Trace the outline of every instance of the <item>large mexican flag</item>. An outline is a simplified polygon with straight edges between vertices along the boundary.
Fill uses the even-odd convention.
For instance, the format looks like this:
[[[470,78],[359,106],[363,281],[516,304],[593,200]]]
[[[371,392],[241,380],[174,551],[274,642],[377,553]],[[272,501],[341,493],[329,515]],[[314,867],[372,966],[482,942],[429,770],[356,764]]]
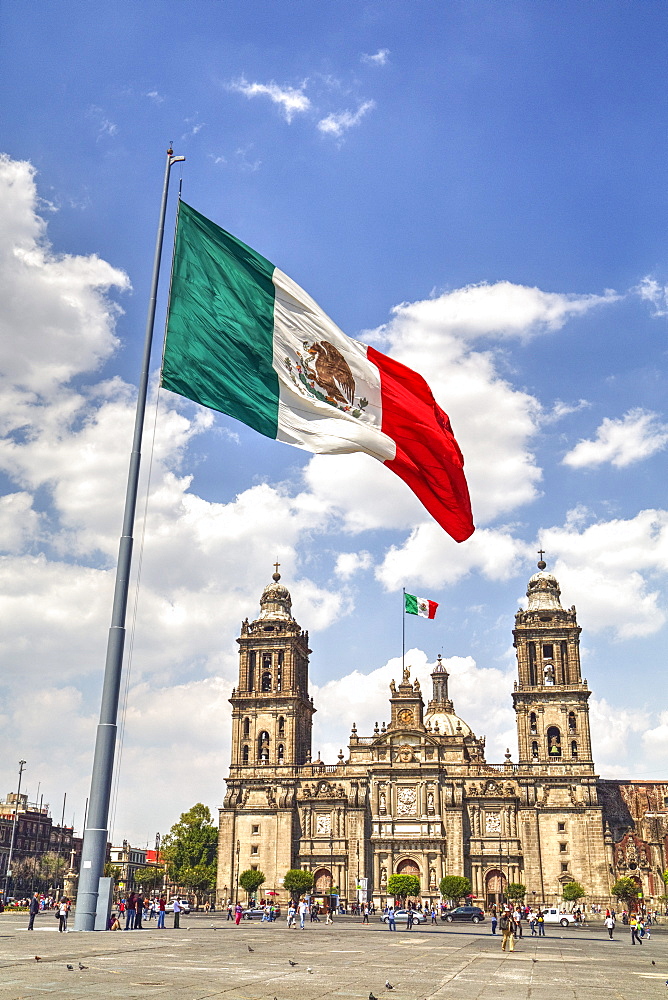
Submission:
[[[320,454],[340,454],[361,451],[384,463],[407,483],[438,523],[458,542],[467,539],[474,530],[462,456],[446,414],[440,409],[424,379],[411,369],[344,334],[304,290],[266,259],[186,204],[180,201],[161,383],[163,387],[236,418],[268,437]]]

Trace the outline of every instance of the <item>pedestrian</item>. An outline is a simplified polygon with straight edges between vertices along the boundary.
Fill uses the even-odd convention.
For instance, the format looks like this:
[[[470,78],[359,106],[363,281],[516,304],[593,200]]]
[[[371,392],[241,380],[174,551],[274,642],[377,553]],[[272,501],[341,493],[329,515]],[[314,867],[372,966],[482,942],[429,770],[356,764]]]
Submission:
[[[157,925],[157,929],[165,929],[165,921],[166,901],[162,894],[157,903],[158,915]]]
[[[611,914],[608,912],[604,920],[604,925],[608,931],[610,940],[614,939],[613,938],[613,932],[615,925],[615,921]]]
[[[307,913],[309,909],[307,902],[303,899],[301,899],[298,906],[298,910],[300,923],[300,929],[305,929],[305,918]]]
[[[496,936],[497,930],[498,920],[496,908],[494,906],[491,912],[491,933]]]
[[[134,927],[136,912],[136,896],[134,892],[131,892],[126,900],[126,921],[125,930],[133,929]]]
[[[523,938],[522,923],[522,913],[518,905],[513,915],[516,930],[516,934],[519,939]]]
[[[629,923],[631,935],[631,944],[635,946],[636,940],[639,944],[643,944],[641,938],[638,932],[638,919],[635,913],[631,913],[629,920]]]
[[[538,928],[538,936],[545,936],[544,923],[544,915],[541,909],[540,911],[539,909],[536,920]]]
[[[231,901],[228,901],[227,910],[227,919],[228,921],[233,919],[233,909]]]
[[[142,925],[143,909],[143,901],[141,897],[137,895],[135,906],[135,912],[134,929],[143,929]]]
[[[362,923],[369,924],[369,907],[367,903],[363,903],[362,906],[363,916]]]
[[[34,921],[36,916],[40,910],[40,900],[39,895],[36,891],[30,901],[29,912],[29,919],[28,930],[34,930]]]
[[[291,901],[288,907],[287,916],[287,925],[288,929],[296,925],[295,918],[296,920],[296,908],[293,901]]]
[[[237,926],[239,925],[243,915],[243,909],[240,902],[237,902],[234,909],[235,918],[235,923]]]
[[[68,905],[69,901],[67,898],[63,898],[60,903],[58,909],[59,929],[58,927],[59,932],[67,932],[67,920],[69,909]]]
[[[393,906],[389,906],[387,913],[387,917],[388,929],[391,931],[396,931],[395,913]]]
[[[431,924],[434,925],[437,923],[437,916],[436,909],[434,905],[432,905],[431,910]]]
[[[180,929],[180,915],[182,907],[179,900],[175,897],[173,901],[173,929]]]
[[[506,908],[501,915],[499,921],[499,925],[502,935],[502,951],[506,951],[506,945],[508,944],[510,953],[514,951],[515,941],[515,926],[512,912]]]
[[[333,913],[331,903],[331,899],[327,905],[326,903],[326,924],[333,924]]]
[[[529,914],[529,925],[531,932],[531,936],[536,936],[536,915],[534,911],[530,909]]]
[[[414,921],[414,913],[412,907],[409,906],[407,914],[407,923],[406,930],[408,931],[412,930],[413,925]]]

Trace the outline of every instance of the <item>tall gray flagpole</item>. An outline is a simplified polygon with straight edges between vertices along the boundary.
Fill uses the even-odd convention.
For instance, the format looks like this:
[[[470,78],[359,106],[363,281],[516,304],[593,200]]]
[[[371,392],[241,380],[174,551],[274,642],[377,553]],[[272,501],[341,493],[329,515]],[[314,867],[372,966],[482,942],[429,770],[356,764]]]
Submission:
[[[111,624],[108,639],[100,716],[95,745],[87,821],[84,833],[75,916],[75,930],[94,931],[99,883],[104,870],[108,833],[107,829],[111,794],[116,739],[118,707],[125,637],[125,625],[133,542],[133,531],[137,499],[143,428],[148,389],[150,363],[170,172],[172,164],[185,160],[185,156],[175,156],[170,148],[167,155],[146,328],[141,376],[139,381],[133,442],[129,466],[122,534],[120,540]]]

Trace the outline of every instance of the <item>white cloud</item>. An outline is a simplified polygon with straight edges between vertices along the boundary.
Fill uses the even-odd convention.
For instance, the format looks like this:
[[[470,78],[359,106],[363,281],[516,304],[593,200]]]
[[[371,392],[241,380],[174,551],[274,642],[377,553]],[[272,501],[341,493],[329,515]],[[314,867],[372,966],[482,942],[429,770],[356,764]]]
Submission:
[[[146,92],[145,96],[157,104],[163,103],[165,98],[155,89],[148,92]]]
[[[590,407],[591,405],[587,400],[581,399],[576,403],[567,403],[561,400],[556,400],[550,412],[544,412],[542,419],[542,424],[550,424],[555,423],[566,417]]]
[[[636,292],[643,300],[649,302],[654,308],[652,315],[656,317],[662,317],[668,315],[668,286],[662,285],[650,276],[646,276],[641,281],[632,291]]]
[[[298,88],[287,86],[281,86],[272,81],[268,85],[256,82],[248,82],[243,76],[238,80],[232,82],[228,85],[229,89],[240,93],[249,98],[257,96],[266,96],[281,109],[283,115],[289,124],[295,115],[308,111],[311,106],[310,98],[304,93],[305,82]]]
[[[665,575],[668,571],[668,510],[643,510],[630,520],[617,519],[584,525],[581,516],[568,520],[564,527],[546,529],[540,533],[540,545],[547,552],[551,569],[559,579],[563,593],[568,602],[574,602],[589,632],[609,630],[620,640],[653,634],[660,630],[666,620],[666,610],[656,579],[658,574]]]
[[[347,580],[359,573],[368,570],[373,564],[373,558],[368,551],[363,550],[355,552],[351,552],[339,553],[336,560],[334,573],[342,579]]]
[[[361,56],[361,61],[367,64],[377,66],[385,66],[389,62],[390,50],[386,48],[381,48],[374,54],[369,54],[363,53]]]
[[[563,464],[576,468],[594,467],[608,462],[617,467],[622,468],[650,457],[665,448],[668,443],[668,424],[661,423],[656,413],[635,407],[619,419],[605,418],[597,429],[595,440],[583,439],[563,457]]]
[[[375,102],[371,100],[367,100],[359,105],[357,111],[344,110],[339,112],[332,112],[318,122],[317,126],[320,132],[326,135],[331,135],[338,138],[342,136],[345,131],[360,124],[360,123],[367,113],[375,107]]]

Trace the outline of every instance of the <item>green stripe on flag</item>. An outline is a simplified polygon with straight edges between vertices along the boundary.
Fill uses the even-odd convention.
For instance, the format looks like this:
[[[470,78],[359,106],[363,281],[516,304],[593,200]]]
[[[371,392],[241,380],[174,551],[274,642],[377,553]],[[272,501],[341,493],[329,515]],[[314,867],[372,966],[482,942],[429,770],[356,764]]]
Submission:
[[[277,438],[279,385],[273,366],[274,301],[273,264],[184,203],[180,202],[174,255],[169,312],[161,378],[162,386],[195,401],[234,417],[270,438]]]
[[[405,608],[405,613],[418,615],[418,604],[417,597],[409,594],[404,594]]]

